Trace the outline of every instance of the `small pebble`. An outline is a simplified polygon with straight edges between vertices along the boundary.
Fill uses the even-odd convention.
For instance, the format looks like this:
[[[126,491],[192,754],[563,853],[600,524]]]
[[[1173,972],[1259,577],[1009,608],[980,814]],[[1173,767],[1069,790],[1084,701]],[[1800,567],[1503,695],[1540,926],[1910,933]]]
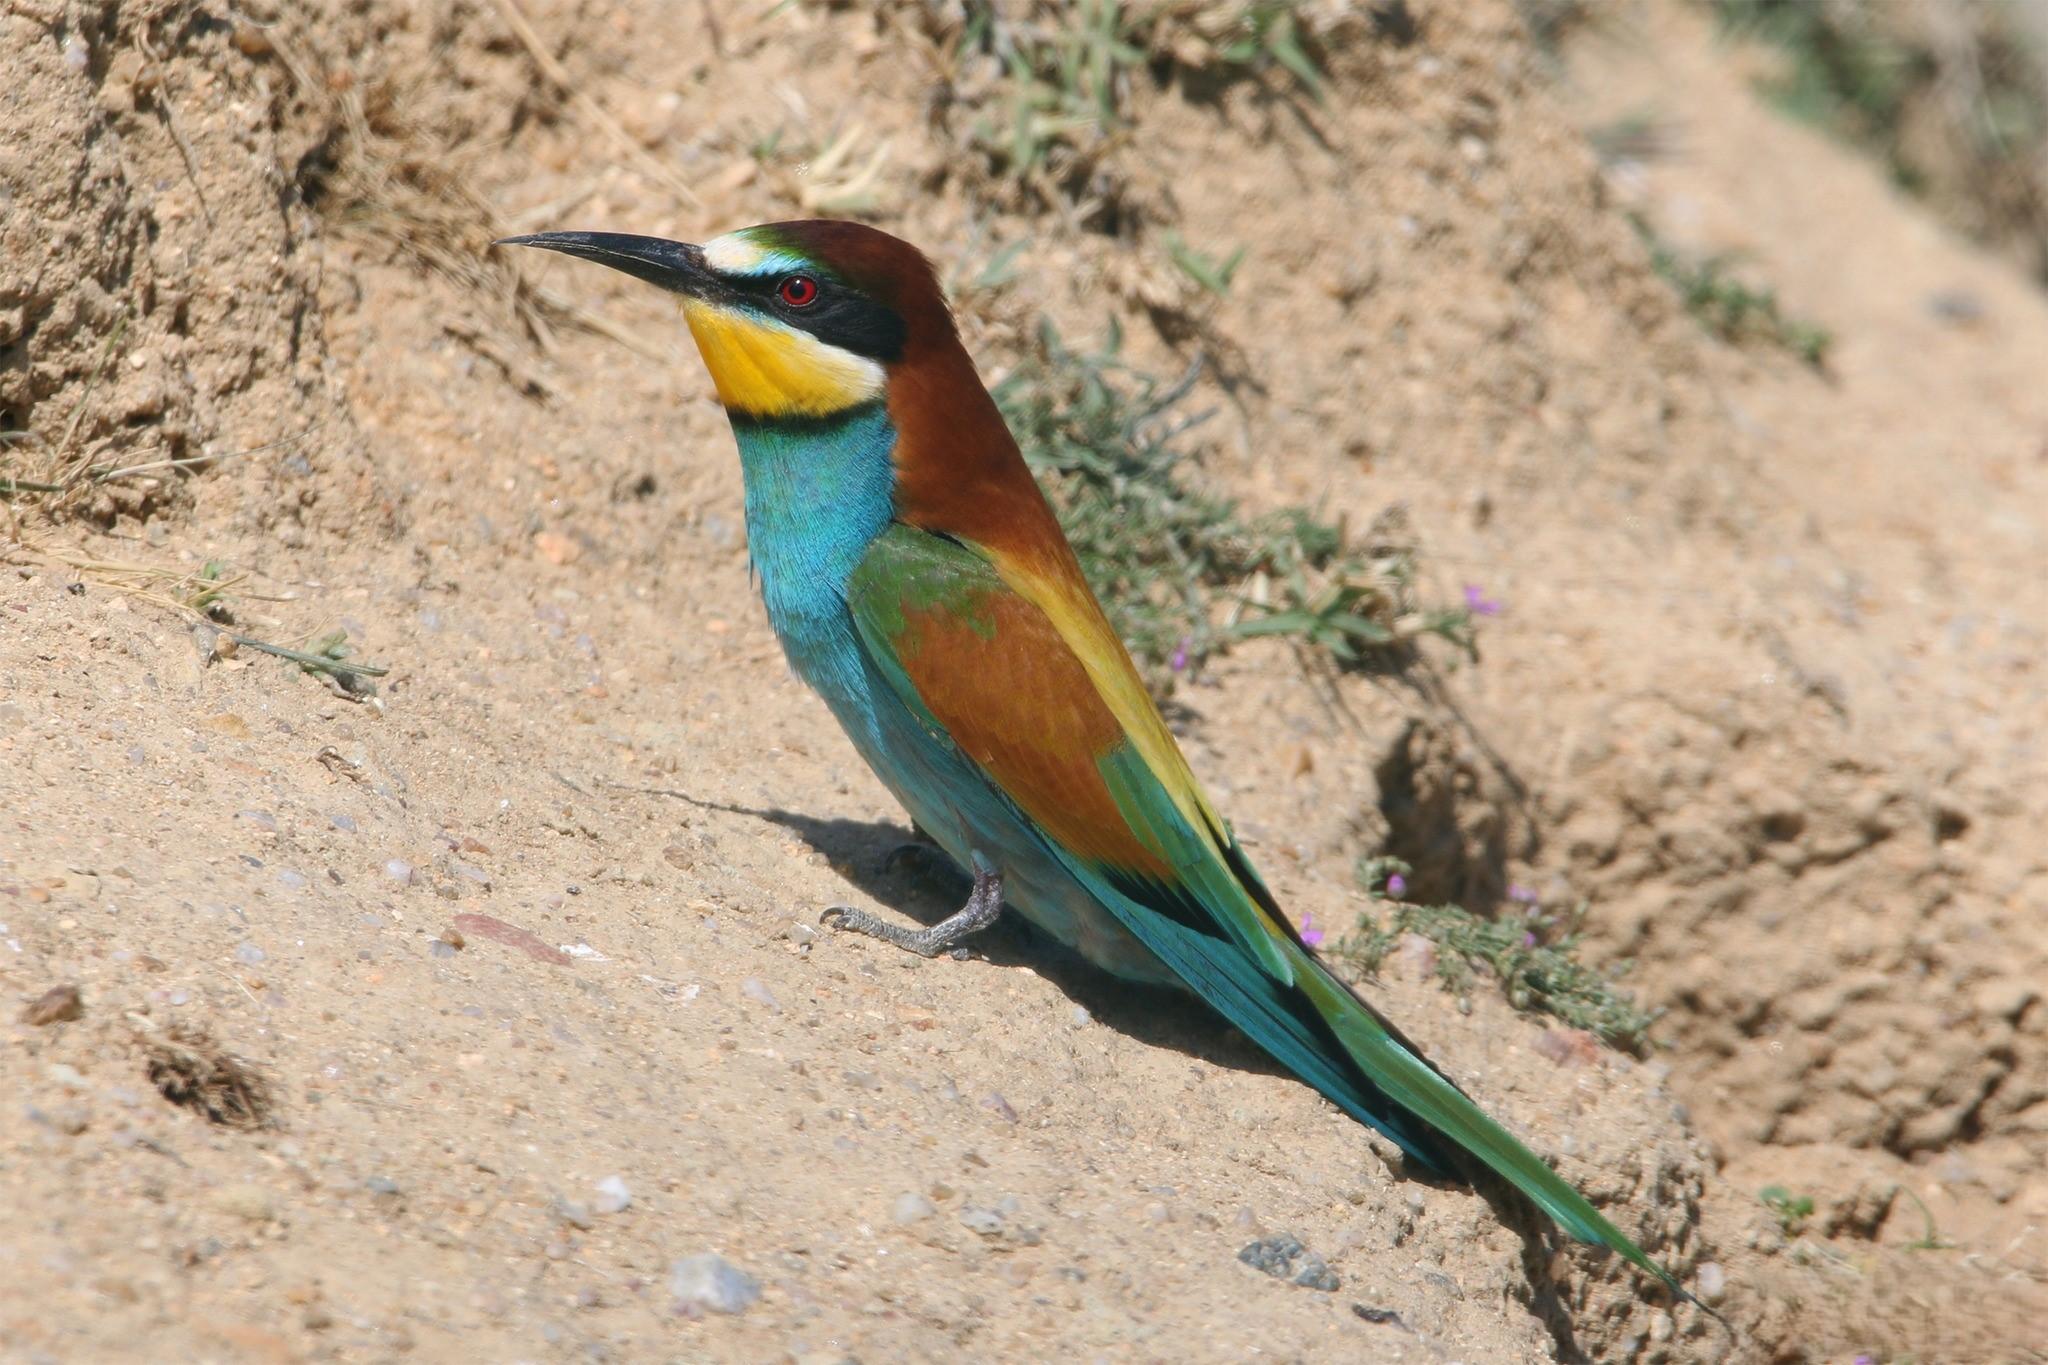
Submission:
[[[909,1225],[923,1220],[936,1214],[937,1206],[932,1200],[920,1193],[910,1192],[897,1197],[892,1206],[891,1213],[892,1220],[899,1225]]]
[[[1004,1096],[996,1092],[992,1092],[981,1102],[983,1107],[989,1109],[1005,1122],[1014,1123],[1018,1122],[1018,1115]]]
[[[793,943],[800,947],[806,947],[816,942],[819,937],[818,931],[812,926],[799,922],[793,922],[786,932],[786,937]]]
[[[1696,1274],[1696,1286],[1700,1299],[1709,1304],[1717,1304],[1725,1295],[1727,1284],[1726,1271],[1720,1263],[1711,1261],[1700,1264]]]
[[[679,1259],[671,1265],[669,1280],[669,1290],[682,1308],[736,1315],[760,1300],[761,1294],[759,1282],[715,1253],[701,1253]]]
[[[292,869],[281,869],[278,873],[278,883],[289,890],[297,890],[302,889],[309,883],[304,874]]]
[[[571,1201],[557,1197],[552,1203],[552,1211],[559,1220],[581,1230],[588,1230],[594,1226],[590,1208],[581,1202]]]
[[[741,993],[747,998],[773,1011],[780,1012],[781,1008],[779,1001],[764,983],[755,977],[746,977],[741,984]]]
[[[1073,1027],[1078,1028],[1087,1027],[1092,1021],[1092,1016],[1090,1012],[1085,1006],[1075,1005],[1071,1013],[1071,1023]]]
[[[237,960],[247,965],[257,965],[267,960],[267,952],[252,943],[244,942],[235,949],[235,956]]]
[[[255,1223],[268,1221],[275,1216],[275,1202],[269,1190],[259,1184],[241,1183],[222,1187],[214,1191],[208,1201],[218,1211]]]
[[[985,1238],[996,1238],[1002,1236],[1005,1216],[993,1209],[969,1205],[960,1212],[959,1221],[971,1231]]]
[[[21,1015],[22,1020],[32,1026],[38,1027],[77,1020],[83,1013],[82,997],[79,988],[74,984],[66,983],[53,987],[26,1006]]]
[[[352,834],[357,832],[358,826],[354,818],[344,813],[334,813],[329,816],[331,825],[337,830]]]
[[[249,809],[239,811],[235,817],[237,821],[263,832],[274,833],[278,831],[278,823],[273,813],[265,810]]]
[[[632,1195],[624,1179],[618,1175],[610,1175],[599,1180],[595,1186],[597,1196],[593,1203],[594,1210],[601,1215],[614,1215],[627,1209],[632,1204]]]
[[[67,1063],[59,1062],[52,1062],[45,1065],[44,1072],[46,1077],[57,1084],[74,1091],[84,1091],[90,1088],[90,1083],[77,1068]]]
[[[402,884],[410,884],[414,878],[414,868],[410,863],[397,859],[390,859],[383,866],[383,871],[387,877]]]
[[[1324,1292],[1333,1292],[1340,1287],[1340,1280],[1319,1255],[1306,1249],[1297,1237],[1283,1236],[1252,1242],[1237,1253],[1240,1261],[1275,1278],[1289,1279],[1296,1285]]]

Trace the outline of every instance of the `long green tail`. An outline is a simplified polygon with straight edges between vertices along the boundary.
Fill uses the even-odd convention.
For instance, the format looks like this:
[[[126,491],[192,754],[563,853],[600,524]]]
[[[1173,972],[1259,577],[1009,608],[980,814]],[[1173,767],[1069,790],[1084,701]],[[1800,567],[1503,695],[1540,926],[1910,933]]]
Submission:
[[[1380,1091],[1487,1165],[1541,1207],[1557,1224],[1579,1240],[1608,1247],[1668,1286],[1676,1295],[1705,1309],[1670,1272],[1644,1252],[1556,1172],[1393,1036],[1388,1025],[1308,954],[1290,944],[1286,946],[1298,983],[1353,1060]]]

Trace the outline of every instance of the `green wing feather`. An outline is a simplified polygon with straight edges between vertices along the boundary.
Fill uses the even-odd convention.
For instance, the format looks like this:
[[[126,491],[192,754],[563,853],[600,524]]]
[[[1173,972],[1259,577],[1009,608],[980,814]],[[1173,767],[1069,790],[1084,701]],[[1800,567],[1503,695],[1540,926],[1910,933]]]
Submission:
[[[1184,812],[1208,803],[1179,801],[1118,723],[1053,619],[1064,607],[1027,600],[977,548],[897,525],[876,540],[849,584],[848,604],[871,663],[931,733],[946,737],[1094,898],[1201,997],[1343,1109],[1385,1133],[1425,1165],[1450,1173],[1462,1152],[1496,1172],[1582,1241],[1606,1246],[1688,1299],[1678,1282],[1542,1160],[1488,1116],[1430,1064],[1399,1030],[1330,973],[1293,932],[1227,829],[1198,827]]]

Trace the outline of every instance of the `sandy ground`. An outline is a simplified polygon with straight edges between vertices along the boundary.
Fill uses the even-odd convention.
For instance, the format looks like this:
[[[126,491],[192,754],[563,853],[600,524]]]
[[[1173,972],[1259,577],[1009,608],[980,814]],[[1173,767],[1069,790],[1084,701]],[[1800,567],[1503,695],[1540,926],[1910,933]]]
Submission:
[[[560,99],[502,4],[368,5],[331,18],[208,22],[153,8],[0,16],[0,119],[33,135],[0,151],[0,429],[33,431],[18,478],[68,458],[234,458],[111,484],[59,510],[22,499],[0,601],[0,1160],[0,1357],[28,1360],[1669,1360],[2038,1360],[2048,1212],[2048,1065],[2043,644],[2048,628],[2048,303],[2009,270],[1944,234],[1869,167],[1755,102],[1744,55],[1669,8],[1617,9],[1557,60],[1534,53],[1508,6],[1418,6],[1414,37],[1349,28],[1320,108],[1256,86],[1133,91],[1134,132],[1101,172],[1130,226],[1110,235],[1007,199],[965,168],[977,73],[945,68],[909,7],[525,10],[538,45],[591,102]],[[865,213],[953,264],[973,345],[993,372],[1042,314],[1082,338],[1121,318],[1136,358],[1165,372],[1204,352],[1214,476],[1258,505],[1316,501],[1361,525],[1401,503],[1433,593],[1492,595],[1477,667],[1330,685],[1279,646],[1243,649],[1176,696],[1184,743],[1292,913],[1342,927],[1367,908],[1350,872],[1361,853],[1407,856],[1423,889],[1492,910],[1513,882],[1591,905],[1588,934],[1666,1016],[1648,1062],[1588,1046],[1482,990],[1463,1000],[1394,969],[1369,989],[1435,1058],[1729,1315],[1728,1332],[1603,1260],[1509,1225],[1480,1197],[1405,1177],[1382,1146],[1183,1000],[1116,987],[1008,924],[970,961],[923,962],[813,929],[835,901],[933,919],[960,894],[948,875],[884,859],[908,828],[782,660],[748,584],[737,461],[670,304],[629,282],[562,263],[476,264],[492,231],[582,225],[691,236],[840,203],[872,157]],[[1692,249],[1745,251],[1744,269],[1836,335],[1826,372],[1712,341],[1651,274],[1626,209]],[[386,674],[368,703],[218,636],[167,605],[210,560],[226,565],[236,628],[282,642],[340,627]],[[1206,249],[1250,246],[1227,298],[1191,299],[1161,262],[1165,228]],[[1668,133],[1657,156],[1602,169],[1582,131],[1646,112]],[[1325,1261],[1334,1291],[1261,1275],[1238,1252],[1286,1236]],[[1015,285],[971,291],[978,264],[1022,239]],[[1791,1230],[1757,1200],[1768,1184],[1815,1201]]]

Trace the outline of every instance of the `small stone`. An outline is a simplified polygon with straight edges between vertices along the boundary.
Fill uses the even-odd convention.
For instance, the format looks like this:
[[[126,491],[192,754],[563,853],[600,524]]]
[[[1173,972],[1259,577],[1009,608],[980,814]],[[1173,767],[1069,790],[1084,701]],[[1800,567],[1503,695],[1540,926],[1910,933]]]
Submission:
[[[56,1106],[46,1112],[31,1105],[26,1110],[26,1115],[31,1121],[45,1125],[67,1136],[77,1136],[86,1130],[90,1121],[89,1111],[83,1105],[69,1104]]]
[[[67,1063],[53,1062],[45,1065],[44,1072],[49,1080],[67,1089],[82,1092],[91,1088],[91,1084],[77,1068]]]
[[[1293,1236],[1282,1236],[1254,1241],[1240,1250],[1236,1259],[1266,1274],[1278,1278],[1285,1278],[1291,1273],[1294,1262],[1306,1251],[1303,1244]]]
[[[274,49],[271,40],[263,26],[244,20],[235,24],[232,37],[232,41],[239,52],[252,58],[266,55]]]
[[[1086,1007],[1081,1005],[1075,1005],[1071,1012],[1071,1026],[1077,1028],[1084,1028],[1092,1022],[1092,1015]]]
[[[552,1211],[559,1220],[580,1230],[588,1230],[594,1226],[590,1208],[581,1202],[567,1200],[557,1197],[552,1204]]]
[[[217,1211],[255,1223],[267,1222],[275,1216],[275,1201],[270,1191],[262,1185],[251,1183],[239,1183],[222,1187],[213,1192],[209,1202]]]
[[[246,965],[257,965],[267,960],[267,954],[264,950],[252,943],[244,942],[235,949],[235,956],[238,961]]]
[[[593,1202],[594,1211],[602,1215],[615,1215],[627,1209],[632,1204],[632,1195],[624,1179],[618,1175],[610,1175],[599,1180],[595,1186],[598,1195]]]
[[[402,1193],[397,1181],[385,1176],[377,1175],[368,1177],[363,1182],[363,1187],[373,1195],[393,1199]]]
[[[1437,944],[1426,937],[1411,932],[1403,934],[1397,945],[1395,955],[1404,975],[1411,980],[1426,980],[1436,975],[1438,964]]]
[[[910,1192],[897,1197],[891,1208],[892,1221],[898,1225],[908,1225],[919,1222],[936,1214],[937,1206],[932,1200],[920,1193]]]
[[[1293,1284],[1322,1292],[1335,1292],[1340,1286],[1340,1279],[1315,1252],[1305,1252],[1300,1268],[1291,1279]]]
[[[401,884],[411,884],[414,879],[414,868],[410,863],[399,859],[390,859],[383,866],[384,875]]]
[[[759,1282],[717,1254],[703,1253],[676,1260],[670,1268],[669,1288],[679,1305],[687,1309],[704,1310],[724,1314],[738,1314],[760,1300],[761,1294]]]
[[[21,1019],[32,1026],[40,1027],[62,1022],[74,1021],[81,1017],[83,1010],[81,992],[75,984],[66,983],[51,988],[24,1008]]]
[[[1725,1295],[1727,1286],[1726,1270],[1719,1262],[1709,1262],[1701,1263],[1696,1272],[1696,1287],[1700,1298],[1709,1305],[1719,1303]]]
[[[781,1008],[779,1001],[766,985],[756,977],[746,977],[741,984],[741,993],[747,998],[775,1012],[780,1012]]]
[[[819,939],[819,932],[812,926],[799,922],[792,922],[786,931],[786,936],[789,941],[800,947],[808,947]]]
[[[249,809],[236,812],[235,821],[265,833],[277,833],[278,823],[274,814],[266,810]]]
[[[991,1092],[981,1103],[983,1108],[989,1109],[1004,1121],[1013,1124],[1018,1122],[1018,1115],[1004,1096],[997,1092]]]
[[[278,873],[277,879],[280,885],[289,890],[300,890],[306,887],[308,880],[304,874],[292,869],[281,869]]]
[[[580,557],[581,547],[577,542],[557,532],[544,531],[536,534],[533,538],[536,548],[549,562],[558,566],[565,566],[576,561]]]
[[[1240,1261],[1274,1278],[1290,1279],[1293,1284],[1323,1292],[1334,1292],[1341,1283],[1319,1254],[1308,1251],[1298,1238],[1284,1234],[1278,1237],[1256,1241],[1243,1248],[1237,1255]]]
[[[1001,1213],[993,1209],[975,1206],[969,1206],[962,1209],[958,1219],[964,1227],[985,1238],[998,1238],[1003,1234],[1005,1218]]]
[[[329,816],[332,827],[339,831],[352,834],[358,832],[358,825],[354,818],[345,813],[334,813]]]

